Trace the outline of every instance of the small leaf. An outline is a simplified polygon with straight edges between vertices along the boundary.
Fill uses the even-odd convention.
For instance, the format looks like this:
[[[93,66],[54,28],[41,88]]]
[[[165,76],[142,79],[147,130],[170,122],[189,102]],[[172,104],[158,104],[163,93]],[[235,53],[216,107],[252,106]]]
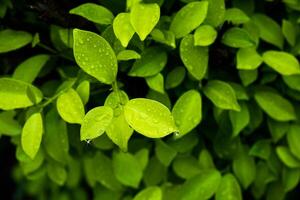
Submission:
[[[40,90],[32,85],[22,81],[17,80],[10,78],[0,78],[0,109],[6,110],[10,110],[20,108],[25,108],[33,105],[39,103],[42,99],[43,96]],[[31,95],[31,96],[28,95],[28,91],[30,91]]]
[[[284,19],[283,18],[282,25],[282,30],[283,34],[287,41],[291,46],[294,46],[296,42],[296,38],[297,36],[294,24],[289,21],[288,21]]]
[[[233,175],[229,173],[222,177],[218,190],[217,189],[215,199],[218,200],[242,200],[242,195],[240,186],[234,175]]]
[[[176,102],[173,108],[172,113],[173,116],[176,124],[179,130],[179,134],[178,137],[180,137],[191,131],[193,129],[199,124],[202,118],[202,100],[199,92],[195,90],[189,90],[180,96]]]
[[[288,148],[284,146],[280,146],[276,147],[276,152],[279,158],[287,167],[294,168],[299,168],[300,166],[300,160],[299,160],[295,157],[294,157]]]
[[[188,180],[183,184],[181,192],[181,198],[179,199],[189,200],[193,200],[210,199],[218,189],[221,179],[221,175],[219,171],[215,170],[205,170],[200,173],[192,178]]]
[[[251,183],[255,180],[256,172],[255,162],[253,158],[254,157],[249,156],[248,154],[248,150],[245,149],[245,147],[241,147],[242,149],[237,154],[236,158],[234,158],[233,163],[233,169],[234,173],[237,177],[244,189],[247,189]]]
[[[156,186],[151,186],[153,187],[149,187],[145,189],[144,189],[137,194],[134,198],[133,200],[162,200],[162,192],[160,188]]]
[[[130,19],[132,26],[142,41],[144,41],[148,35],[149,34],[150,34],[153,29],[158,22],[160,17],[160,7],[155,3],[147,4],[141,3],[137,3],[132,6],[130,14]]]
[[[34,113],[26,121],[22,131],[21,140],[22,147],[25,153],[32,159],[34,159],[40,147],[43,131],[43,122],[41,113]]]
[[[207,24],[211,25],[215,27],[217,27],[221,25],[223,23],[225,14],[225,0],[206,0],[208,3],[208,9],[206,18],[204,22]]]
[[[83,81],[77,86],[76,90],[82,101],[84,105],[88,102],[90,95],[90,82],[86,80],[84,81]]]
[[[9,29],[5,29],[5,30],[0,31],[0,53],[4,53],[16,50],[25,46],[31,42],[32,40],[32,36],[30,33],[22,31],[17,31]]]
[[[161,140],[157,140],[156,143],[155,149],[155,153],[160,162],[167,167],[168,166],[171,164],[172,160],[176,157],[177,153],[173,148],[166,143]]]
[[[130,100],[124,107],[124,112],[126,120],[131,127],[135,130],[141,134],[151,138],[156,138],[163,137],[173,132],[178,131],[174,121],[173,117],[170,112],[169,109],[162,104],[156,101],[148,99],[140,98]]]
[[[0,112],[0,136],[1,134],[4,135],[13,136],[20,135],[22,131],[22,128],[18,121],[14,119],[14,117],[16,113],[13,111],[3,111],[5,112]]]
[[[205,1],[201,2],[193,2],[189,3],[182,8],[177,12],[170,25],[170,30],[174,33],[176,38],[180,38],[185,36],[188,34],[200,25],[204,20],[206,16],[208,7],[208,3]]]
[[[294,90],[300,91],[300,75],[296,74],[295,75],[283,76],[283,80],[287,86]]]
[[[250,21],[250,19],[243,11],[238,8],[228,8],[230,9],[226,9],[225,15],[225,19],[223,20],[230,22],[228,23],[236,24],[236,25],[245,23],[249,21]]]
[[[181,40],[180,47],[180,57],[188,71],[192,76],[198,80],[199,80],[203,79],[207,71],[208,65],[208,61],[209,57],[208,52],[208,48],[206,47],[194,46],[194,39],[192,35],[187,35]]]
[[[246,104],[245,103],[241,103],[240,106],[240,111],[236,111],[230,110],[229,113],[230,120],[233,128],[233,131],[232,136],[235,137],[249,124],[250,120],[250,116],[248,108]]]
[[[156,28],[150,33],[152,38],[152,39],[158,42],[169,46],[173,48],[176,48],[175,37],[174,33],[172,31],[166,30],[161,30]]]
[[[15,70],[12,77],[15,79],[17,79],[28,83],[32,83],[38,75],[42,68],[46,63],[49,60],[50,56],[48,55],[44,55],[40,54],[42,55],[38,55],[31,57],[20,64]]]
[[[198,161],[200,168],[205,170],[210,169],[215,169],[215,167],[212,156],[209,152],[208,150],[204,149],[202,150],[200,151],[202,152],[200,152]]]
[[[237,99],[240,100],[249,100],[249,96],[246,90],[246,88],[239,84],[232,82],[228,82],[233,89],[234,89],[236,96]]]
[[[293,56],[293,55],[286,52],[278,51],[268,51],[263,54],[263,59],[265,63],[279,73],[283,75],[287,75],[300,74],[300,68],[299,63],[296,57]]]
[[[64,185],[65,181],[66,183],[67,176],[67,172],[64,167],[60,164],[53,161],[47,163],[47,173],[50,179],[51,180],[55,183],[60,186]]]
[[[258,77],[258,71],[256,70],[239,70],[239,76],[244,86],[247,86],[251,84],[256,81],[256,80]]]
[[[152,76],[144,78],[146,79],[147,86],[148,85],[152,90],[162,93],[164,93],[164,79],[162,74],[161,73],[157,73],[159,74]]]
[[[166,178],[167,168],[162,164],[160,162],[154,155],[149,161],[149,163],[146,168],[144,173],[143,180],[146,186],[153,186],[157,185],[163,181]]]
[[[104,133],[111,122],[113,117],[113,111],[110,107],[106,106],[99,106],[101,107],[96,107],[90,110],[84,117],[80,131],[80,139],[81,141],[94,139],[98,137]]]
[[[107,25],[112,23],[114,16],[111,11],[104,7],[103,6],[92,3],[84,3],[86,4],[82,4],[79,6],[70,10],[69,13],[72,14],[78,15],[85,18],[90,21],[100,24]]]
[[[236,99],[236,96],[234,91],[231,86],[227,83],[222,81],[216,80],[212,80],[207,83],[203,90],[205,95],[212,101],[214,105],[222,109],[240,111],[240,107]]]
[[[128,13],[119,13],[116,17],[113,22],[113,29],[116,36],[120,41],[123,47],[127,47],[128,44],[135,32],[135,31],[132,26],[130,20],[130,14]]]
[[[249,152],[249,155],[258,157],[262,159],[268,160],[271,154],[271,148],[270,141],[268,140],[258,140],[252,147]]]
[[[142,172],[142,168],[138,160],[132,155],[128,153],[119,152],[113,154],[113,170],[116,177],[122,184],[135,188],[137,188],[139,185],[142,178],[143,173]]]
[[[271,117],[276,120],[280,121],[284,121],[295,120],[296,118],[294,108],[292,104],[286,99],[281,96],[275,91],[265,88],[257,88],[254,95],[256,101],[261,108]]]
[[[113,50],[109,44],[105,39],[98,35],[92,32],[80,30],[78,29],[74,29],[74,53],[75,59],[78,65],[88,74],[94,77],[100,81],[106,84],[111,84],[115,80],[117,72],[117,59],[115,54]]]
[[[77,92],[73,89],[72,88],[67,91],[59,96],[57,100],[57,109],[59,114],[66,122],[70,123],[74,123],[81,124],[85,114],[84,107],[84,106],[80,97]]]
[[[189,179],[200,173],[202,169],[201,170],[198,162],[197,159],[190,155],[186,155],[184,156],[178,156],[174,159],[173,164],[172,166],[173,170],[178,177],[185,179]]]
[[[239,49],[236,55],[237,59],[237,69],[244,70],[252,70],[256,69],[262,64],[263,60],[261,56],[256,52],[255,48],[242,48],[240,49]]]
[[[124,51],[120,51],[117,56],[117,60],[121,61],[125,61],[135,59],[139,59],[141,58],[140,53],[139,55],[136,51],[130,50],[122,50]]]
[[[68,137],[67,126],[65,122],[60,118],[56,110],[55,109],[51,109],[46,115],[45,120],[45,133],[43,137],[44,146],[46,150],[48,155],[55,160],[63,164],[67,162],[69,146]]]
[[[186,72],[184,68],[182,67],[175,67],[174,69],[167,74],[165,85],[165,88],[168,89],[174,88],[180,85],[183,81],[185,77]]]
[[[217,32],[212,26],[208,25],[200,25],[196,30],[194,34],[194,45],[197,46],[208,46],[212,44],[215,40],[217,37]]]
[[[282,181],[284,188],[285,192],[288,192],[294,189],[298,185],[300,178],[300,169],[293,169],[285,167],[284,167],[282,171]]]
[[[282,122],[276,121],[270,118],[269,117],[267,122],[269,130],[269,131],[272,137],[273,142],[277,143],[280,139],[282,139],[289,129],[290,125],[289,126],[289,122]]]
[[[252,47],[256,45],[255,41],[251,38],[251,35],[244,29],[235,27],[230,29],[225,32],[222,38],[222,43],[230,47],[237,48],[245,48]]]
[[[144,77],[156,75],[158,73],[164,68],[167,62],[167,55],[165,51],[160,48],[156,47],[151,47],[145,50],[144,50],[141,56],[141,59],[137,60],[133,65],[133,66],[128,75],[131,76]]]
[[[300,160],[300,148],[299,144],[300,138],[300,126],[298,125],[291,125],[287,133],[287,139],[289,148],[291,152],[294,156]]]
[[[265,41],[276,46],[281,49],[283,46],[284,41],[283,34],[282,34],[280,26],[278,25],[276,21],[275,21],[271,18],[263,14],[256,14],[252,16],[252,20],[255,24],[257,27],[259,31],[260,38]]]

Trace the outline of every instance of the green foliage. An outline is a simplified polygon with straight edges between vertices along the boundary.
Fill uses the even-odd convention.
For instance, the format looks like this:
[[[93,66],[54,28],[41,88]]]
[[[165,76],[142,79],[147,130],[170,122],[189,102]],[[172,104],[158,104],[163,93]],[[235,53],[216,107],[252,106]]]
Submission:
[[[1,194],[6,197],[8,191],[15,191],[6,199],[56,199],[137,200],[223,200],[262,199],[272,200],[295,199],[300,181],[300,68],[299,63],[300,49],[299,30],[300,8],[298,0],[260,0],[105,0],[86,3],[75,1],[24,1],[0,0],[0,134],[1,176]]]

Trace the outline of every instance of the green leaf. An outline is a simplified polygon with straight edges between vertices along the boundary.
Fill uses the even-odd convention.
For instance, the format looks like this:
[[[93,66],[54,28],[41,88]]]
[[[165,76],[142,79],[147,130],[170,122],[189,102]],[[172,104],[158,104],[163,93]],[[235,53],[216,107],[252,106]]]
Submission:
[[[34,113],[27,119],[25,123],[22,131],[21,140],[22,147],[25,153],[32,159],[34,159],[40,147],[43,131],[44,133],[43,126],[43,121],[41,113]]]
[[[122,189],[122,185],[118,181],[114,173],[113,168],[113,164],[111,159],[102,153],[102,152],[98,151],[93,157],[86,157],[84,161],[86,177],[87,179],[91,179],[94,185],[96,181],[100,183],[107,188],[114,191],[114,192],[118,191]]]
[[[15,70],[12,76],[15,80],[16,79],[29,83],[32,83],[38,75],[42,68],[46,63],[49,60],[50,56],[41,54],[42,55],[38,55],[31,57],[20,64]]]
[[[251,20],[254,22],[257,27],[259,31],[260,38],[266,42],[267,42],[274,45],[279,48],[282,49],[284,41],[284,38],[280,27],[277,23],[276,21],[275,21],[271,18],[263,14],[257,14],[253,15]]]
[[[176,157],[177,153],[173,148],[166,143],[161,140],[157,140],[156,143],[155,149],[155,153],[160,162],[167,167],[168,166],[171,164],[172,160]]]
[[[217,32],[212,26],[208,25],[200,25],[196,30],[194,34],[194,45],[197,46],[208,46],[212,44],[216,40],[217,36]]]
[[[146,186],[153,186],[157,185],[161,182],[166,178],[167,169],[154,155],[149,161],[149,163],[146,168],[144,173],[143,182],[144,182]]]
[[[120,41],[123,47],[127,47],[128,44],[135,32],[135,31],[132,26],[130,20],[130,14],[128,13],[119,13],[116,17],[113,22],[113,28],[115,35]]]
[[[262,159],[268,160],[270,156],[271,152],[271,148],[270,141],[268,140],[258,140],[252,147],[249,152],[249,155],[258,157]]]
[[[283,76],[283,80],[286,85],[292,89],[299,91],[300,91],[300,75],[296,74],[296,75]]]
[[[172,115],[168,108],[162,104],[156,101],[148,99],[140,98],[130,100],[125,106],[124,109],[125,118],[129,125],[135,130],[141,134],[151,138],[158,138],[163,137],[171,133],[178,131],[176,126]]]
[[[272,118],[278,121],[285,121],[294,120],[297,118],[296,117],[293,105],[290,102],[275,91],[265,88],[256,88],[254,96],[256,101],[261,108]]]
[[[255,179],[256,173],[256,168],[254,158],[248,155],[248,150],[243,147],[242,145],[240,152],[238,152],[236,157],[234,158],[233,163],[233,169],[234,173],[245,190],[246,189],[248,188],[250,184],[252,184]]]
[[[150,33],[152,38],[152,39],[158,42],[169,46],[173,48],[176,48],[175,37],[174,33],[172,31],[166,30],[161,30],[156,28]]]
[[[237,61],[237,69],[242,70],[252,70],[256,69],[262,64],[263,60],[261,56],[256,52],[255,48],[242,48],[240,49],[239,49],[236,55]]]
[[[157,74],[153,76],[147,77],[145,78],[146,80],[147,85],[153,90],[161,93],[164,93],[164,78],[162,74],[160,73]]]
[[[193,2],[189,3],[183,7],[177,12],[170,25],[170,30],[174,33],[176,38],[181,38],[187,35],[188,34],[200,25],[204,20],[207,14],[208,6],[208,2],[204,1],[200,2]]]
[[[60,164],[53,161],[47,163],[47,173],[50,179],[51,180],[58,185],[61,186],[65,184],[67,177],[67,172],[64,167]]]
[[[84,106],[80,97],[77,92],[73,89],[72,88],[67,91],[63,93],[58,97],[56,106],[59,114],[66,122],[70,123],[74,123],[81,124],[83,120],[85,113]]]
[[[153,187],[149,187],[145,189],[144,189],[137,194],[134,198],[133,200],[162,200],[162,192],[160,188],[156,186],[151,186]]]
[[[137,188],[139,185],[143,174],[141,165],[137,159],[132,155],[128,153],[118,152],[117,152],[113,154],[113,167],[114,173],[117,179],[123,184],[130,187]]]
[[[190,179],[185,182],[182,187],[180,200],[181,199],[188,200],[203,200],[210,199],[214,194],[217,190],[221,181],[221,175],[219,171],[215,170],[205,170],[201,172],[201,173]]]
[[[239,76],[241,80],[243,85],[246,86],[250,85],[251,84],[256,81],[256,80],[258,77],[258,71],[256,70],[239,70]]]
[[[80,30],[78,29],[74,29],[74,53],[75,59],[77,63],[82,69],[84,71],[88,74],[94,77],[100,81],[106,84],[110,84],[115,81],[118,68],[117,63],[117,59],[115,54],[113,50],[109,44],[105,39],[98,35],[92,32]]]
[[[239,24],[243,24],[249,21],[250,21],[250,19],[243,11],[238,8],[228,8],[230,9],[226,9],[225,16],[224,20],[229,22],[230,23],[238,25]]]
[[[143,42],[146,38],[151,32],[158,22],[160,17],[160,7],[155,3],[147,4],[141,3],[137,3],[132,6],[130,14],[130,20],[133,28]]]
[[[100,24],[107,25],[112,23],[114,16],[111,11],[104,7],[103,6],[92,3],[84,3],[86,4],[82,4],[79,6],[70,10],[69,13],[72,14],[78,15],[85,18],[90,21]]]
[[[45,133],[43,137],[44,146],[46,150],[48,155],[55,160],[63,164],[67,162],[69,148],[68,135],[66,123],[60,118],[56,110],[52,109],[46,114],[45,119]]]
[[[174,69],[167,74],[165,85],[165,88],[168,89],[174,88],[180,85],[183,81],[185,77],[186,73],[185,69],[183,68],[185,67],[175,67]]]
[[[110,107],[106,106],[100,106],[92,109],[85,115],[82,124],[80,131],[80,139],[81,141],[86,140],[90,140],[100,136],[104,133],[111,122],[113,117],[113,111]]]
[[[276,152],[279,158],[287,167],[294,168],[299,168],[300,166],[300,160],[299,160],[295,157],[294,156],[288,148],[284,146],[277,146],[276,148]]]
[[[149,161],[149,150],[147,148],[143,148],[141,149],[135,153],[134,157],[135,155],[135,157],[139,162],[142,167],[143,171],[147,166]]]
[[[273,142],[277,143],[287,132],[289,129],[289,122],[282,122],[276,121],[270,118],[268,118],[268,121],[267,121],[270,134],[271,134]]]
[[[172,166],[173,170],[178,177],[185,179],[189,179],[200,173],[202,169],[201,170],[198,162],[197,159],[190,155],[184,155],[182,156],[178,156],[174,159],[173,164]]]
[[[203,89],[203,91],[207,98],[208,98],[212,101],[214,105],[222,109],[240,111],[240,107],[237,101],[235,93],[232,87],[227,83],[222,81],[216,80],[212,80],[207,83],[207,84]]]
[[[179,131],[179,135],[175,135],[179,137],[180,137],[186,134],[196,127],[201,121],[202,117],[202,101],[201,96],[199,92],[195,90],[189,90],[181,95],[176,102],[172,110],[172,114],[174,118],[177,127],[178,127]]]
[[[229,115],[233,130],[232,136],[235,137],[249,124],[250,120],[250,116],[248,108],[246,104],[242,102],[241,104],[240,102],[240,111],[236,111],[232,110],[229,111]]]
[[[233,176],[230,172],[222,177],[218,190],[217,189],[215,199],[218,200],[242,200],[242,194],[240,186],[234,175]]]
[[[294,156],[300,160],[300,145],[299,147],[300,135],[299,133],[300,129],[300,125],[291,125],[287,133],[287,139],[289,148],[291,152]]]
[[[32,40],[32,36],[30,33],[22,31],[17,31],[9,29],[5,29],[5,30],[0,31],[0,53],[4,53],[16,50],[25,46],[31,42]]]
[[[263,54],[263,59],[265,63],[279,73],[283,75],[287,75],[300,74],[300,68],[299,63],[296,57],[295,58],[292,54],[286,53],[288,52],[276,51],[271,50],[264,53]]]
[[[294,24],[289,21],[288,21],[284,19],[283,18],[282,25],[282,30],[283,34],[287,41],[291,46],[294,46],[296,42],[296,38],[297,36]]]
[[[121,114],[113,117],[111,122],[109,126],[106,129],[106,133],[109,138],[124,151],[127,151],[128,142],[130,138],[133,133],[133,129],[129,126],[125,118],[124,113]]]
[[[215,27],[217,27],[221,25],[223,23],[225,14],[225,0],[206,0],[208,3],[208,9],[206,18],[204,22],[207,24],[211,25]]]
[[[20,135],[22,131],[22,128],[18,121],[14,119],[14,117],[16,113],[13,111],[5,111],[0,113],[0,136],[1,134],[4,135],[13,136]]]
[[[89,102],[90,92],[90,82],[86,80],[82,81],[77,87],[76,90],[82,101],[84,105],[87,104],[88,100]]]
[[[181,40],[180,47],[180,57],[188,71],[192,76],[198,80],[199,80],[203,79],[207,71],[208,65],[208,61],[209,57],[208,52],[208,48],[206,47],[194,46],[194,39],[192,35],[187,35]]]
[[[208,169],[215,169],[215,167],[212,156],[209,152],[208,150],[204,149],[202,150],[200,151],[202,152],[200,152],[198,161],[200,168],[205,170]]]
[[[32,85],[22,81],[17,80],[10,78],[0,78],[0,109],[6,110],[10,110],[20,108],[25,108],[33,105],[39,103],[42,99],[43,96],[40,90]]]
[[[230,47],[237,48],[245,48],[252,47],[256,45],[255,41],[254,41],[249,33],[244,29],[236,27],[235,27],[227,30],[224,34],[222,38],[222,43]]]
[[[164,93],[164,94],[151,90],[149,90],[147,96],[145,96],[149,99],[151,99],[159,102],[166,106],[167,108],[171,109],[171,102],[169,97],[167,93]]]
[[[150,47],[143,51],[142,56],[141,54],[141,59],[137,60],[133,65],[133,66],[128,75],[131,76],[144,77],[156,75],[158,73],[164,68],[167,62],[167,55],[165,51],[160,48],[156,47]]]
[[[141,58],[140,53],[139,55],[136,51],[130,50],[122,50],[124,51],[120,51],[117,56],[117,60],[121,61],[125,61],[135,59],[139,59]]]
[[[241,85],[234,82],[228,82],[233,89],[234,89],[236,96],[237,99],[240,100],[249,100],[249,96],[246,90],[246,88]]]
[[[285,167],[284,167],[282,171],[282,183],[284,187],[285,192],[288,192],[294,189],[298,185],[300,178],[300,169],[293,169]]]

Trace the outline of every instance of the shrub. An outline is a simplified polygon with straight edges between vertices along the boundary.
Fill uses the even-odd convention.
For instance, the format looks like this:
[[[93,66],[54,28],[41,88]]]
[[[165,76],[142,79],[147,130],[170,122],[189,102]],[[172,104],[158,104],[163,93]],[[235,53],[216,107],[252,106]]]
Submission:
[[[55,199],[144,200],[194,200],[214,198],[218,200],[237,199],[263,199],[276,200],[293,198],[300,178],[300,103],[300,81],[298,25],[300,5],[297,0],[272,1],[234,0],[167,0],[105,0],[92,3],[46,0],[30,3],[22,1],[0,0],[1,27],[0,32],[1,73],[0,84],[0,120],[2,173],[11,172],[4,175],[3,184],[9,183],[13,188],[1,187],[2,193],[16,199]],[[4,163],[13,157],[17,158],[14,162]],[[10,176],[14,183],[8,182]]]

